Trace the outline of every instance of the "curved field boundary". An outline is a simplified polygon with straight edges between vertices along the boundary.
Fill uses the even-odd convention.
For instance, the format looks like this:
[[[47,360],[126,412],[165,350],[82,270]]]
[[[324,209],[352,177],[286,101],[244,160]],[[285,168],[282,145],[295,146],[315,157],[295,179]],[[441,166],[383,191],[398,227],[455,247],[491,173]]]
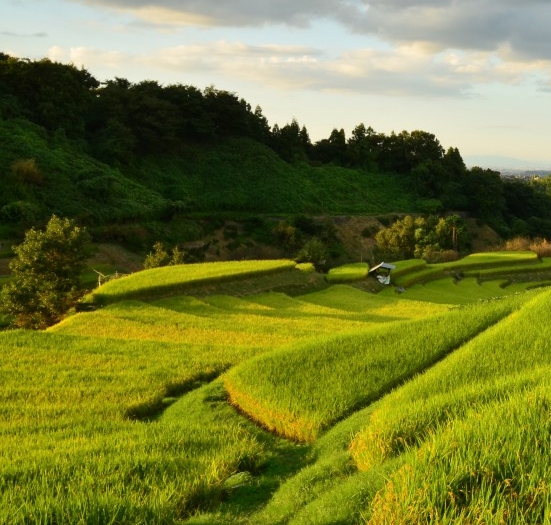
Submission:
[[[319,339],[252,359],[229,371],[225,378],[225,386],[234,405],[264,427],[278,434],[299,441],[313,441],[328,427],[352,412],[374,401],[408,378],[432,365],[443,357],[510,313],[511,307],[508,301],[494,301],[451,311],[445,314],[418,321],[402,322],[357,333]]]
[[[512,275],[530,273],[530,274],[544,272],[551,273],[551,258],[544,258],[533,263],[499,266],[501,267],[465,270],[464,275],[488,279],[505,275]]]
[[[438,278],[453,272],[458,272],[465,276],[478,277],[496,277],[511,274],[551,271],[551,263],[549,259],[540,260],[534,252],[529,251],[511,252],[487,252],[472,254],[460,260],[444,263],[428,264],[424,261],[418,261],[416,265],[413,259],[396,263],[397,267],[391,274],[393,283],[399,286],[409,286]]]
[[[551,476],[547,444],[551,427],[549,412],[551,401],[551,366],[549,313],[551,306],[551,293],[545,292],[524,304],[518,311],[380,402],[366,426],[353,439],[351,451],[360,470],[369,472],[390,461],[403,460],[402,466],[387,478],[387,482],[366,511],[372,523],[427,523],[437,515],[442,523],[497,523],[505,515],[509,523],[544,523],[548,512],[548,494],[542,482]]]
[[[296,262],[289,260],[260,260],[258,261],[238,261],[203,263],[162,267],[141,271],[134,274],[110,281],[94,291],[87,299],[100,304],[107,304],[122,300],[156,296],[172,293],[182,293],[189,287],[200,284],[205,285],[236,279],[242,279],[253,276],[257,276],[280,272],[289,271],[295,268]]]
[[[530,371],[542,366],[551,366],[550,340],[551,328],[546,314],[551,306],[551,293],[536,291],[499,300],[516,307],[512,315],[471,341],[425,373],[385,398],[373,414],[369,423],[355,438],[353,450],[357,463],[364,470],[402,452],[407,448],[419,444],[437,427],[455,418],[461,418],[473,403],[494,400],[513,390],[515,382],[520,389],[530,378]]]

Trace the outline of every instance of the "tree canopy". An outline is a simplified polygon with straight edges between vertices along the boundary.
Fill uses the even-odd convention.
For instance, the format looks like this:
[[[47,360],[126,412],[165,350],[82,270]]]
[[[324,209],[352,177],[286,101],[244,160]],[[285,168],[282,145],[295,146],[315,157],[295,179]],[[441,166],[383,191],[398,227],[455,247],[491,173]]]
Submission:
[[[396,221],[388,228],[380,231],[376,234],[377,246],[383,256],[388,257],[394,260],[416,258],[425,258],[431,260],[438,260],[446,251],[458,251],[466,248],[469,242],[464,221],[459,215],[454,214],[446,217],[429,216],[428,218],[422,217],[413,218],[410,214]]]
[[[467,169],[458,148],[444,148],[434,134],[421,130],[382,133],[360,122],[347,138],[344,129],[335,127],[328,137],[312,143],[308,130],[295,119],[284,125],[270,124],[259,106],[254,107],[235,93],[210,86],[202,89],[182,83],[163,85],[151,79],[135,83],[118,77],[101,83],[85,69],[44,59],[36,61],[12,57],[0,52],[0,122],[9,134],[14,127],[20,134],[11,151],[0,155],[2,184],[6,189],[0,196],[0,220],[25,228],[55,212],[79,219],[82,224],[113,223],[122,220],[147,220],[166,217],[176,201],[185,203],[188,212],[207,211],[196,208],[189,194],[209,187],[209,181],[201,180],[189,160],[200,157],[200,152],[236,138],[249,140],[272,150],[281,162],[310,167],[303,188],[315,189],[315,168],[327,166],[347,168],[363,174],[376,173],[401,178],[403,186],[419,203],[415,212],[467,212],[494,227],[504,236],[525,232],[533,236],[548,236],[551,225],[551,185],[542,183],[507,182],[497,172],[476,167]],[[258,202],[245,198],[248,189],[237,190],[224,210],[255,211]],[[154,169],[148,162],[163,157],[173,165],[182,165],[176,178],[161,171],[149,176]],[[273,177],[274,169],[266,164],[264,156],[256,159],[259,180]],[[72,174],[55,188],[55,173],[60,166]],[[39,140],[51,150],[38,161],[34,161]],[[63,207],[47,206],[61,191],[65,192]],[[321,211],[325,205],[310,197],[309,201]]]
[[[85,265],[85,261],[89,253],[89,237],[86,231],[78,226],[73,220],[53,215],[44,230],[32,228],[27,231],[23,243],[13,248],[16,256],[10,264],[13,280],[2,289],[2,308],[8,314],[14,317],[14,326],[23,328],[40,329],[58,322],[62,317],[76,302],[82,293],[79,286],[80,277]]]

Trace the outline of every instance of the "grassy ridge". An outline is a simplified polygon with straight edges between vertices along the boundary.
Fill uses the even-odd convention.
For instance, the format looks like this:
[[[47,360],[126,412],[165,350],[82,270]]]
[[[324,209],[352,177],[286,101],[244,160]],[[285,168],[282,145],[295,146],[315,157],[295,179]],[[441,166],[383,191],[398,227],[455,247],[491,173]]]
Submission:
[[[543,458],[541,445],[548,440],[549,418],[545,415],[551,394],[549,378],[551,364],[549,320],[547,314],[551,305],[551,293],[547,292],[534,298],[513,315],[484,333],[426,373],[386,398],[372,415],[369,425],[355,437],[353,447],[355,458],[361,469],[369,470],[387,459],[406,452],[405,465],[391,476],[384,490],[378,495],[371,510],[370,523],[418,523],[437,518],[445,522],[472,522],[501,523],[504,515],[510,516],[511,523],[540,523],[548,507],[548,497],[540,484],[550,476],[547,460]]]
[[[346,285],[335,285],[323,290],[302,296],[301,301],[327,308],[337,308],[350,314],[367,315],[369,319],[381,321],[412,319],[421,318],[441,312],[445,312],[448,308],[444,305],[432,304],[426,301],[402,301],[400,296],[394,293],[386,295],[366,293]]]
[[[514,290],[521,291],[520,287],[513,289],[509,289],[506,287],[501,287],[494,282],[483,285],[479,284],[475,278],[466,278],[456,281],[454,278],[448,277],[427,282],[423,284],[415,284],[405,290],[400,296],[403,300],[413,300],[417,301],[424,300],[434,303],[449,304],[467,304],[479,300],[484,300],[512,294]],[[380,293],[384,296],[392,297],[396,295],[393,289],[385,289]],[[525,283],[524,288],[528,287],[530,283]]]
[[[465,415],[431,436],[416,454],[412,454],[403,466],[389,477],[389,482],[373,501],[371,515],[366,523],[420,523],[436,520],[443,523],[465,523],[482,522],[490,524],[509,523],[547,523],[549,516],[549,496],[547,485],[551,470],[549,466],[547,445],[551,426],[548,414],[551,398],[549,376],[550,368],[538,372],[540,384],[529,389],[503,394],[503,399],[485,403],[472,403]]]
[[[252,359],[233,369],[225,377],[225,384],[233,403],[265,427],[289,438],[304,441],[314,441],[324,429],[353,411],[372,402],[404,380],[428,366],[511,312],[511,306],[505,301],[471,307],[424,320],[398,324],[392,327],[375,328],[360,333],[313,341]]]
[[[465,276],[489,278],[518,273],[527,273],[547,271],[551,269],[551,261],[547,259],[540,260],[534,252],[528,251],[513,251],[509,252],[488,252],[471,254],[459,260],[445,263],[429,264],[425,261],[415,260],[401,261],[396,264],[397,268],[392,271],[392,280],[394,284],[401,286],[408,286],[440,277],[450,272],[460,273]]]
[[[367,277],[369,268],[367,263],[353,263],[334,268],[329,270],[326,277],[327,281],[332,284],[343,283],[364,279]]]
[[[228,354],[237,357],[232,362],[266,348],[270,349],[316,335],[361,328],[371,322],[364,319],[343,319],[345,313],[331,317],[323,317],[315,314],[271,311],[257,307],[251,303],[230,298],[213,298],[214,304],[233,303],[238,308],[231,311],[217,307],[206,302],[181,297],[160,301],[154,305],[127,301],[108,306],[94,312],[77,314],[49,330],[58,333],[114,338],[189,343],[222,349],[227,348]],[[176,311],[189,305],[192,312]],[[248,304],[251,308],[243,308],[241,304]]]
[[[288,260],[265,260],[263,261],[232,261],[171,266],[157,268],[146,270],[108,282],[93,292],[90,299],[101,304],[110,303],[126,299],[170,293],[183,292],[187,287],[198,284],[217,283],[221,281],[290,270],[295,267],[295,262]]]

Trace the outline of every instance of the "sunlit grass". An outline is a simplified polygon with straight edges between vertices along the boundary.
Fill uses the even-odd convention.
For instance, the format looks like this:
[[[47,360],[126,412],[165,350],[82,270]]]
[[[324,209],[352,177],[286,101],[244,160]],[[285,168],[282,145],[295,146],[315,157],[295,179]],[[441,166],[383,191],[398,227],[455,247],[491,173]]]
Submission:
[[[356,281],[367,278],[369,268],[367,263],[352,263],[349,264],[330,269],[326,277],[327,281],[332,284]]]
[[[346,285],[334,285],[328,289],[308,294],[300,297],[301,301],[310,303],[328,308],[337,308],[352,315],[356,314],[369,316],[369,318],[383,320],[395,320],[421,318],[443,312],[448,309],[445,305],[431,304],[425,300],[417,301],[402,301],[402,296],[396,293],[393,288],[388,288],[386,293],[370,294]]]
[[[526,273],[549,270],[551,269],[549,260],[540,260],[535,252],[527,251],[504,251],[502,252],[487,252],[471,254],[459,260],[444,263],[428,264],[424,261],[418,260],[401,261],[396,264],[397,268],[391,272],[392,282],[396,286],[408,287],[418,283],[430,281],[451,272],[473,277],[484,277],[501,276],[505,274]]]
[[[194,387],[195,383],[214,377],[227,367],[225,360],[209,354],[207,359],[198,356],[196,349],[185,345],[64,336],[50,333],[8,332],[0,334],[1,372],[0,409],[0,522],[13,524],[42,523],[150,523],[171,524],[220,496],[220,483],[245,462],[254,463],[261,449],[253,437],[232,419],[221,425],[222,420],[194,419],[190,413],[186,419],[159,424],[145,423],[131,418],[153,415],[163,407],[164,399]]]
[[[550,405],[549,293],[543,289],[494,300],[540,282],[507,285],[507,281],[440,280],[409,288],[401,295],[388,288],[376,296],[342,284],[294,298],[279,292],[251,293],[273,287],[251,282],[239,290],[240,273],[234,283],[214,276],[202,298],[171,294],[147,303],[130,299],[70,317],[46,333],[8,332],[0,335],[0,522],[18,525],[33,523],[221,524],[326,523],[413,523],[403,509],[424,524],[437,516],[454,523],[493,522],[507,513],[519,524],[526,515],[537,524],[545,503],[542,481],[548,479],[545,448],[532,448],[549,434],[547,414]],[[273,471],[276,459],[282,464],[295,462],[292,445],[279,445],[228,403],[228,392],[232,401],[258,423],[294,439],[313,441],[308,465],[287,480],[298,463],[276,476]],[[507,499],[507,480],[515,480],[518,497]],[[498,428],[499,421],[516,421],[516,428]],[[463,495],[468,493],[468,504],[455,505]],[[424,263],[412,262],[405,266],[420,270]],[[450,310],[450,304],[477,304]],[[526,454],[515,456],[521,446]]]
[[[428,437],[427,441],[407,461],[401,468],[391,475],[385,487],[374,499],[368,523],[377,524],[441,522],[446,523],[481,523],[494,524],[509,523],[547,523],[551,504],[548,483],[551,471],[548,455],[551,429],[549,410],[551,403],[550,366],[539,374],[540,384],[527,390],[503,392],[502,398],[486,403],[470,404],[464,416]]]
[[[192,264],[186,265],[169,266],[145,270],[106,283],[92,293],[91,299],[100,303],[106,303],[118,301],[125,299],[170,292],[174,293],[185,290],[187,286],[199,284],[215,283],[221,281],[290,270],[294,268],[296,263],[289,260],[264,260],[260,261],[236,261]]]
[[[372,402],[407,378],[419,372],[509,313],[512,307],[504,300],[450,312],[423,320],[398,323],[389,327],[378,327],[362,332],[312,341],[252,359],[233,369],[225,377],[225,384],[233,403],[262,425],[284,436],[303,441],[311,441],[317,438],[324,429],[351,412]]]
[[[170,342],[178,342],[227,348],[230,353],[239,349],[271,349],[303,339],[320,335],[362,328],[376,322],[373,318],[348,316],[346,312],[319,307],[274,293],[251,297],[251,302],[224,296],[214,296],[204,301],[192,300],[186,297],[157,302],[153,305],[136,301],[120,302],[92,312],[78,314],[67,319],[49,330],[58,333],[128,339],[154,340]],[[296,309],[270,308],[263,304],[263,298],[279,300],[294,304]],[[193,313],[186,312],[187,305]],[[172,307],[166,309],[160,305]]]
[[[468,523],[481,519],[488,523],[499,523],[504,512],[514,517],[514,524],[523,515],[526,523],[540,522],[542,509],[549,507],[546,499],[540,499],[541,482],[549,477],[548,462],[540,456],[547,440],[549,420],[547,406],[551,397],[550,369],[551,365],[551,331],[548,313],[551,309],[551,292],[533,293],[504,299],[518,302],[518,311],[482,334],[416,379],[385,398],[373,413],[368,424],[353,442],[354,457],[361,470],[368,470],[401,454],[407,454],[404,467],[391,476],[389,482],[366,514],[368,523],[419,522],[436,518],[456,523]],[[534,505],[524,506],[523,498],[534,499]],[[511,499],[508,487],[513,487],[518,496]]]

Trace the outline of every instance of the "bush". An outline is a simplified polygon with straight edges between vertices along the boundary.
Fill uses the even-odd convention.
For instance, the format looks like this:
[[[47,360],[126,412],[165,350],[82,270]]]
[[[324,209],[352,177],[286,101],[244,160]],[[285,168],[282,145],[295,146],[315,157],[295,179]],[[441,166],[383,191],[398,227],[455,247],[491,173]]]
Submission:
[[[545,239],[539,239],[530,244],[529,249],[537,254],[539,258],[547,257],[551,257],[551,242]]]
[[[89,237],[86,231],[77,226],[71,219],[61,219],[53,215],[43,232],[32,228],[27,232],[23,243],[13,248],[17,257],[9,264],[14,279],[2,289],[2,308],[4,312],[14,317],[13,325],[23,328],[41,329],[58,322],[69,309],[74,306],[82,293],[79,288],[80,277],[85,265],[85,260],[89,254]]]
[[[319,238],[315,237],[306,242],[302,249],[298,253],[296,258],[297,262],[312,262],[318,271],[323,268],[326,262],[327,254],[327,248]]]
[[[172,250],[171,256],[161,242],[156,242],[153,247],[153,251],[148,254],[143,265],[144,269],[148,269],[171,265],[184,264],[185,253],[176,246]]]
[[[506,241],[503,248],[506,251],[526,251],[531,249],[532,242],[529,238],[525,237],[518,236]]]
[[[44,182],[44,176],[38,167],[35,158],[29,159],[20,159],[13,162],[11,167],[12,173],[16,178],[19,181],[27,185],[41,186]]]

